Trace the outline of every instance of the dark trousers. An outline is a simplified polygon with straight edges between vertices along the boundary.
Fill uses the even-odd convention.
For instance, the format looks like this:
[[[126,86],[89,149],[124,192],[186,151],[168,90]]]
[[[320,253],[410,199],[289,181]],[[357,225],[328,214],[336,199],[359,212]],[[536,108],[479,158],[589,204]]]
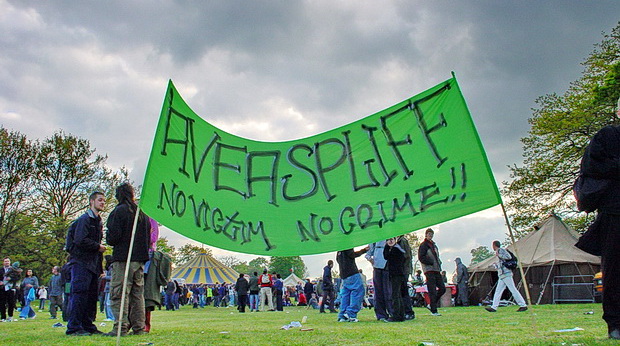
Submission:
[[[8,317],[13,317],[13,313],[15,309],[15,305],[16,301],[15,296],[15,291],[12,289],[6,292],[4,286],[0,286],[0,309],[1,319],[4,320],[7,318],[7,309],[8,311]]]
[[[51,317],[56,318],[57,316],[57,309],[63,310],[62,309],[63,303],[63,299],[62,295],[58,296],[50,296],[50,313]]]
[[[245,295],[238,295],[238,308],[239,312],[244,313],[245,313],[245,309],[248,304],[249,300],[248,301],[248,296],[247,294]]]
[[[392,319],[398,321],[405,321],[405,305],[404,296],[409,294],[408,293],[405,277],[402,275],[396,275],[394,276],[390,276],[391,291],[392,311],[393,309]]]
[[[326,304],[329,302],[328,309],[331,311],[336,311],[334,307],[335,295],[334,289],[333,288],[331,289],[323,289],[322,298],[322,303],[320,309],[321,312],[324,312]]]
[[[388,270],[384,269],[374,268],[373,271],[374,299],[375,314],[377,319],[388,318],[392,315],[392,293],[390,279]]]
[[[603,243],[602,253],[603,295],[602,305],[603,309],[603,318],[606,322],[610,332],[614,329],[620,329],[620,215],[615,215],[603,213],[598,213],[596,222],[600,222],[599,228],[604,232],[605,241]]]
[[[98,330],[93,322],[96,315],[98,296],[98,275],[90,271],[83,266],[77,263],[72,265],[71,270],[71,289],[68,319],[66,334],[72,334],[79,331],[94,332]]]
[[[439,298],[443,296],[446,291],[445,285],[442,277],[439,272],[428,272],[425,273],[427,281],[427,288],[429,296],[430,302],[430,311],[436,314],[438,305]]]
[[[275,293],[276,307],[276,311],[283,311],[283,293],[281,290],[277,289],[276,288]]]

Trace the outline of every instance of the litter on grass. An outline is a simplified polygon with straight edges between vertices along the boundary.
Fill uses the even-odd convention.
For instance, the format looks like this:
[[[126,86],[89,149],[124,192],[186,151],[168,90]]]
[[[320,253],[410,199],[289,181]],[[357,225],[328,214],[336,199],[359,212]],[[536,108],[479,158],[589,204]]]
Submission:
[[[573,327],[575,328],[566,329],[554,330],[554,332],[569,332],[582,331],[585,329],[578,327]]]
[[[301,327],[302,327],[302,324],[300,322],[296,321],[292,321],[287,325],[282,326],[280,329],[284,330],[288,330],[292,328]]]

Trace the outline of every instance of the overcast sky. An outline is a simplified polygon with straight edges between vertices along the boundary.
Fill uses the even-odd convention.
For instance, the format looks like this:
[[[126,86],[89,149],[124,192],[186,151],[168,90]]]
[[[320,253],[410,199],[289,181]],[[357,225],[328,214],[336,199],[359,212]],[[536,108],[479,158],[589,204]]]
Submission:
[[[0,0],[0,126],[42,139],[60,129],[89,140],[98,153],[108,155],[111,168],[128,167],[135,182],[141,183],[168,80],[172,79],[180,93],[197,114],[224,130],[246,138],[268,141],[282,141],[316,134],[370,115],[449,78],[455,72],[499,184],[509,178],[507,166],[521,162],[521,138],[527,135],[529,118],[537,97],[550,93],[563,93],[581,74],[583,60],[620,19],[620,1],[276,1],[12,1]],[[447,271],[452,273],[457,255],[469,264],[471,249],[505,237],[506,229],[498,207],[436,226],[436,239]],[[330,254],[303,256],[312,276],[318,276]],[[177,247],[190,240],[168,230],[161,231]],[[215,256],[233,254],[214,248]],[[246,262],[256,256],[237,254]],[[368,264],[359,259],[360,266],[370,273]]]

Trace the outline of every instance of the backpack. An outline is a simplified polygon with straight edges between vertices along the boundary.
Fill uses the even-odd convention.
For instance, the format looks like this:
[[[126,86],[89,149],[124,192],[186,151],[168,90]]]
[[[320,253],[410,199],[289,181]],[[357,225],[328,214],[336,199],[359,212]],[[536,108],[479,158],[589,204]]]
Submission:
[[[70,254],[73,252],[74,248],[74,238],[77,221],[73,221],[70,225],[68,229],[68,230],[65,243],[65,251],[69,253]]]
[[[270,283],[271,283],[271,282],[270,278],[268,274],[264,274],[262,275],[261,276],[261,283],[265,284]]]
[[[508,269],[513,270],[517,268],[518,264],[518,260],[516,256],[509,250],[506,249],[511,256],[511,258],[507,260],[502,260],[504,267],[506,267]]]

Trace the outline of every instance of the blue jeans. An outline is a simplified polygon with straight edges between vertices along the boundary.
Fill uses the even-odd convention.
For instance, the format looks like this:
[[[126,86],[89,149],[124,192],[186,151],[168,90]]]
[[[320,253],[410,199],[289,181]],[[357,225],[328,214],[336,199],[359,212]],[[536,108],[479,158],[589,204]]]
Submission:
[[[259,298],[258,294],[250,294],[249,297],[250,307],[250,311],[257,311],[258,309],[258,304]]]
[[[110,295],[110,293],[108,292],[106,293],[105,294],[105,304],[104,302],[105,308],[105,312],[106,318],[111,320],[113,321],[115,320],[111,306]]]
[[[358,313],[361,309],[362,302],[365,292],[360,273],[358,273],[342,280],[342,284],[339,296],[341,301],[340,306],[339,318],[344,318],[344,314],[348,315],[349,318],[356,318]]]
[[[19,315],[20,318],[31,318],[36,316],[35,312],[34,311],[31,306],[31,304],[33,300],[29,300],[26,295],[24,298],[25,302],[25,304]],[[30,288],[33,289],[35,288]]]

